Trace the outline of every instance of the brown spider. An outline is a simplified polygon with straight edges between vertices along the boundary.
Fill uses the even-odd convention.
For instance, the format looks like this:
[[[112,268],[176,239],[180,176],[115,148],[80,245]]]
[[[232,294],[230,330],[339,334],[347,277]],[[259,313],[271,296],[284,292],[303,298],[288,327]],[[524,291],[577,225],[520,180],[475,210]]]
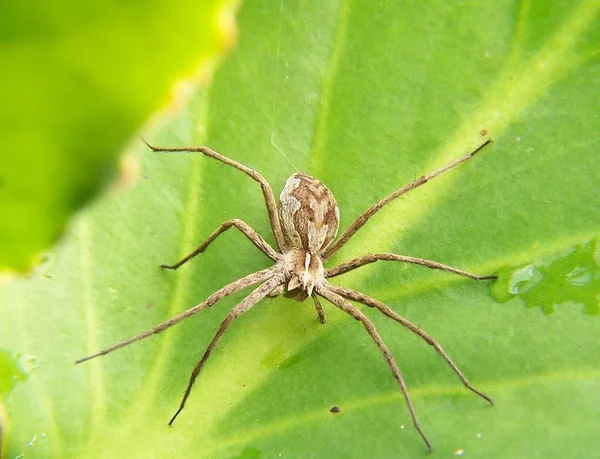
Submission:
[[[369,318],[349,301],[350,300],[375,308],[407,328],[431,345],[448,364],[467,388],[493,405],[491,398],[474,388],[452,360],[435,340],[417,326],[393,311],[386,305],[362,293],[328,283],[326,279],[342,274],[378,260],[399,261],[441,270],[477,280],[493,279],[497,276],[479,276],[434,261],[388,253],[366,255],[329,269],[324,269],[323,264],[347,242],[384,205],[433,178],[469,159],[493,141],[489,139],[471,153],[421,177],[395,191],[375,204],[357,218],[343,234],[334,242],[339,227],[339,210],[332,192],[317,179],[304,173],[295,173],[288,179],[280,196],[279,212],[271,186],[259,173],[206,147],[185,147],[165,148],[148,145],[154,152],[199,152],[242,171],[261,185],[272,229],[278,250],[274,250],[256,231],[239,219],[228,220],[219,226],[197,249],[175,264],[159,266],[169,269],[176,269],[205,250],[220,234],[233,227],[238,228],[259,250],[276,263],[272,267],[254,273],[230,283],[208,297],[205,301],[151,329],[76,362],[80,363],[106,354],[164,330],[202,310],[209,308],[222,298],[256,284],[261,284],[232,309],[221,324],[200,360],[194,368],[179,408],[169,422],[170,426],[184,407],[195,381],[216,345],[233,321],[266,296],[276,296],[280,294],[302,302],[310,296],[313,300],[321,323],[325,323],[325,316],[318,297],[321,296],[362,323],[382,353],[400,387],[415,427],[430,451],[431,445],[421,428],[400,369]]]

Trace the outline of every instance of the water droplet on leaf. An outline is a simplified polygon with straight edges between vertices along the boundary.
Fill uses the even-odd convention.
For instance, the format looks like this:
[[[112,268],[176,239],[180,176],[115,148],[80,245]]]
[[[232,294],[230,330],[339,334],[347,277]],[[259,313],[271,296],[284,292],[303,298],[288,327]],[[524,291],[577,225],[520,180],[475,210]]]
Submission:
[[[600,313],[600,272],[599,237],[582,244],[574,246],[566,252],[550,258],[541,259],[529,264],[501,268],[498,272],[498,279],[491,287],[492,296],[499,302],[504,303],[515,297],[519,297],[527,307],[539,306],[546,315],[555,311],[557,307],[569,305],[583,305],[585,313],[596,315]]]

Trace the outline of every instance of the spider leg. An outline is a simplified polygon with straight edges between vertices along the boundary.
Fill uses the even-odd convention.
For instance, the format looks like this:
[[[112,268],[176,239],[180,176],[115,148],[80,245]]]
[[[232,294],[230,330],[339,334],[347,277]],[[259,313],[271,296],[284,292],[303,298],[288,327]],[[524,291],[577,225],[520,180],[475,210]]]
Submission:
[[[400,188],[376,203],[357,218],[344,232],[341,236],[324,251],[320,256],[324,262],[340,249],[358,230],[364,226],[369,219],[383,207],[390,202],[402,195],[424,184],[428,181],[455,167],[461,163],[467,161],[492,142],[492,140],[488,139],[472,152],[458,159],[451,162],[445,166],[431,172]]]
[[[493,402],[491,398],[473,387],[455,363],[443,349],[439,343],[419,327],[390,309],[388,306],[362,293],[347,288],[332,285],[330,289],[337,294],[347,299],[361,303],[369,307],[373,307],[379,310],[383,314],[399,323],[420,337],[434,348],[437,352],[447,363],[462,382],[465,387],[485,400],[493,407]]]
[[[280,295],[282,294],[285,289],[285,285],[283,284],[281,284],[274,288],[267,296],[269,298],[276,298]]]
[[[247,224],[241,220],[237,219],[232,219],[223,223],[205,240],[200,245],[200,246],[188,255],[178,262],[172,265],[161,264],[159,267],[169,269],[176,269],[197,255],[204,252],[209,245],[220,235],[232,227],[234,227],[241,231],[252,243],[268,257],[274,261],[278,260],[279,256],[271,246],[253,229]]]
[[[407,263],[415,264],[452,273],[475,280],[484,280],[497,279],[496,275],[485,276],[481,276],[430,260],[406,256],[398,255],[390,253],[382,253],[380,254],[370,254],[341,264],[331,269],[326,270],[325,276],[326,278],[337,276],[371,263],[381,260],[388,261],[397,261]]]
[[[284,291],[284,284],[281,284],[271,291],[267,296],[269,298],[275,298],[282,294]]]
[[[154,152],[196,152],[201,153],[208,157],[215,159],[232,167],[243,172],[251,178],[260,184],[265,201],[273,233],[279,250],[282,251],[287,247],[281,226],[275,198],[272,190],[269,184],[263,176],[254,170],[216,152],[205,146],[189,147],[160,147],[154,146],[142,139],[147,146]]]
[[[220,325],[212,340],[206,349],[201,359],[194,368],[191,374],[190,379],[182,400],[178,409],[169,422],[170,427],[184,407],[195,381],[212,352],[219,341],[235,318],[239,317],[246,312],[280,284],[282,280],[280,276],[275,276],[265,282],[257,288],[245,298],[239,304],[234,307]]]
[[[382,353],[392,372],[400,388],[411,416],[414,426],[431,452],[432,449],[431,444],[422,430],[419,422],[405,382],[400,370],[395,360],[379,334],[370,319],[366,316],[346,299],[334,291],[330,284],[322,284],[317,288],[317,293],[345,312],[352,316],[355,319],[361,322]]]
[[[210,308],[218,301],[224,297],[239,291],[247,287],[272,278],[275,272],[273,268],[269,268],[254,273],[237,280],[223,287],[211,295],[203,302],[174,317],[167,320],[151,329],[123,341],[113,346],[104,349],[92,355],[76,360],[75,365],[107,354],[124,347],[132,343],[156,334],[203,310]]]
[[[322,325],[326,323],[326,319],[324,311],[320,302],[317,296],[313,293],[311,296],[314,302],[315,307],[318,315],[319,321]]]

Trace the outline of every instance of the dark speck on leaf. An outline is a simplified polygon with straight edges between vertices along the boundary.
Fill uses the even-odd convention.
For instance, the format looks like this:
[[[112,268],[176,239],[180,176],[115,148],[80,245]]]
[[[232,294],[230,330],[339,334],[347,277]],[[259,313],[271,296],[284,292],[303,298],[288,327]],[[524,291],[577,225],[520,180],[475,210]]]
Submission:
[[[337,413],[341,412],[341,408],[337,406],[333,406],[330,410],[331,413]]]

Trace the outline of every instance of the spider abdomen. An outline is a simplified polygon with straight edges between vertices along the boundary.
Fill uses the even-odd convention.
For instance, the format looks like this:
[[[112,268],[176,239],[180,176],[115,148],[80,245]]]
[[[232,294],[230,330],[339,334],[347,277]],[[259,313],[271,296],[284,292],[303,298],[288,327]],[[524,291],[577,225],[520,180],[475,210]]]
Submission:
[[[300,173],[295,173],[288,179],[280,196],[280,205],[279,210],[286,242],[292,247],[301,248],[313,254],[319,254],[336,236],[339,226],[339,210],[335,198],[329,189],[321,182],[308,174]]]

